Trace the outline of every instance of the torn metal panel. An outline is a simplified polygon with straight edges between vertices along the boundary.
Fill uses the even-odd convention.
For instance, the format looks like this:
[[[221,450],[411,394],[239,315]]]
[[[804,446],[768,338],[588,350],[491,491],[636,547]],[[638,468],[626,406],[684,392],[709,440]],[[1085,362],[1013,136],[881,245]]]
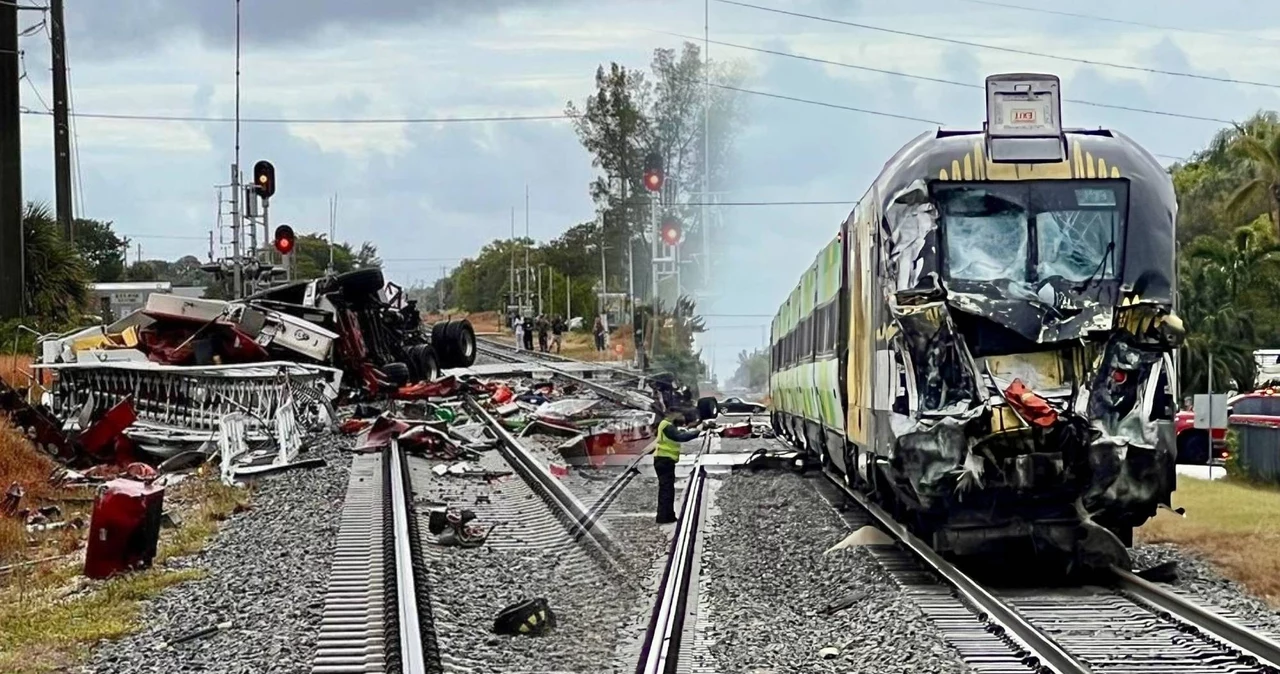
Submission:
[[[248,414],[250,431],[267,427],[286,397],[286,390],[296,397],[301,424],[307,426],[332,424],[331,404],[337,398],[341,372],[334,369],[286,362],[198,367],[127,363],[36,365],[32,367],[56,372],[57,378],[52,388],[45,396],[48,405],[57,416],[73,418],[92,395],[100,404],[113,405],[130,398],[140,421],[154,427],[211,435],[217,432],[223,417],[232,412]]]

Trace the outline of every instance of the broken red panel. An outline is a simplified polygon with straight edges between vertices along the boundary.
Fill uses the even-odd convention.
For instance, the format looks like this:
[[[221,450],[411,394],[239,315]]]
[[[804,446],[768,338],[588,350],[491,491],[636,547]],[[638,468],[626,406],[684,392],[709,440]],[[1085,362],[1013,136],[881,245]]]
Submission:
[[[358,433],[369,427],[373,422],[367,419],[358,419],[353,418],[345,420],[340,426],[339,429],[341,433],[349,435]]]
[[[1015,379],[1003,393],[1004,397],[1009,403],[1021,416],[1034,425],[1047,428],[1053,425],[1058,419],[1058,412],[1050,406],[1047,400],[1031,391],[1025,385],[1021,379]]]
[[[753,432],[753,428],[751,422],[732,425],[722,427],[720,434],[722,438],[743,438],[750,437]]]
[[[386,416],[380,416],[374,422],[360,437],[357,442],[356,452],[366,452],[379,450],[389,446],[393,438],[397,438],[409,428],[408,424],[402,421],[392,419]]]
[[[45,409],[31,406],[24,395],[0,379],[0,412],[7,412],[12,423],[39,449],[63,463],[70,465],[85,465],[89,463],[87,459],[61,430],[61,422]]]
[[[493,392],[491,400],[498,405],[503,405],[513,400],[514,394],[511,388],[504,384],[499,384]]]
[[[114,459],[117,452],[117,439],[123,436],[123,432],[137,421],[137,415],[131,400],[127,398],[111,408],[81,433],[78,440],[83,449],[96,459],[106,461]]]
[[[84,569],[86,577],[100,579],[135,569],[149,567],[156,553],[163,507],[164,487],[128,479],[118,479],[108,482],[95,501],[91,519]]]
[[[431,382],[420,382],[401,387],[397,390],[395,395],[396,399],[409,400],[451,396],[460,388],[456,376],[451,375]]]

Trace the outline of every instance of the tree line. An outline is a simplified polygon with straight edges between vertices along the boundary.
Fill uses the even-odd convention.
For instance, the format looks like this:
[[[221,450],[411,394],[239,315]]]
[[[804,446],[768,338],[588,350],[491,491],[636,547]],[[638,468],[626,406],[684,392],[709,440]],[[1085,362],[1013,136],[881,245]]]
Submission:
[[[603,273],[608,292],[626,292],[633,283],[641,302],[652,305],[650,222],[669,216],[680,222],[684,237],[680,245],[682,294],[671,284],[660,285],[658,301],[675,308],[681,295],[697,292],[707,256],[702,254],[704,244],[715,247],[717,233],[711,223],[701,222],[704,192],[714,192],[726,186],[743,107],[740,94],[734,90],[747,74],[741,62],[706,62],[697,44],[685,43],[681,49],[655,49],[648,72],[614,62],[597,68],[594,91],[582,101],[566,104],[580,142],[590,154],[598,175],[586,187],[597,209],[594,219],[570,226],[559,238],[540,244],[524,239],[493,241],[434,285],[429,298],[438,302],[443,295],[452,308],[470,312],[503,310],[516,286],[525,287],[522,277],[512,284],[511,264],[523,269],[527,249],[532,271],[530,287],[536,289],[538,273],[542,273],[544,304],[551,311],[587,316],[598,313],[597,300]],[[659,204],[642,185],[645,157],[654,151],[662,157],[666,176]]]

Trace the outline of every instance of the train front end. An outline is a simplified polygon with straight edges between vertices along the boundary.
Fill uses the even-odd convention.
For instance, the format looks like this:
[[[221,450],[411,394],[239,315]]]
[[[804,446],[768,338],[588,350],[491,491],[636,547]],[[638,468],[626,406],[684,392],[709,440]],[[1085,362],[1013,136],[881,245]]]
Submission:
[[[1185,334],[1172,309],[1176,273],[1174,253],[1176,201],[1169,176],[1153,157],[1126,137],[1107,131],[1063,131],[1060,123],[1059,82],[1055,76],[1019,74],[988,77],[988,121],[982,134],[939,134],[919,150],[931,174],[898,185],[885,197],[880,265],[887,309],[879,320],[883,344],[895,357],[899,377],[887,421],[876,432],[890,451],[878,459],[893,499],[931,539],[936,550],[957,556],[984,555],[1030,546],[1037,555],[1059,555],[1073,568],[1128,567],[1132,532],[1168,503],[1175,486],[1173,352]]]

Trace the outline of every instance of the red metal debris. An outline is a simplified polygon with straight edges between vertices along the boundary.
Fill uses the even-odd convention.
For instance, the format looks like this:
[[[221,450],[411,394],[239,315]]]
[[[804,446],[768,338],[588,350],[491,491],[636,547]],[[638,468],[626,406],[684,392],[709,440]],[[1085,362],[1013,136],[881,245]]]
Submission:
[[[86,577],[99,579],[130,570],[149,567],[156,553],[163,509],[164,487],[128,479],[117,479],[108,482],[94,503],[84,569]]]

